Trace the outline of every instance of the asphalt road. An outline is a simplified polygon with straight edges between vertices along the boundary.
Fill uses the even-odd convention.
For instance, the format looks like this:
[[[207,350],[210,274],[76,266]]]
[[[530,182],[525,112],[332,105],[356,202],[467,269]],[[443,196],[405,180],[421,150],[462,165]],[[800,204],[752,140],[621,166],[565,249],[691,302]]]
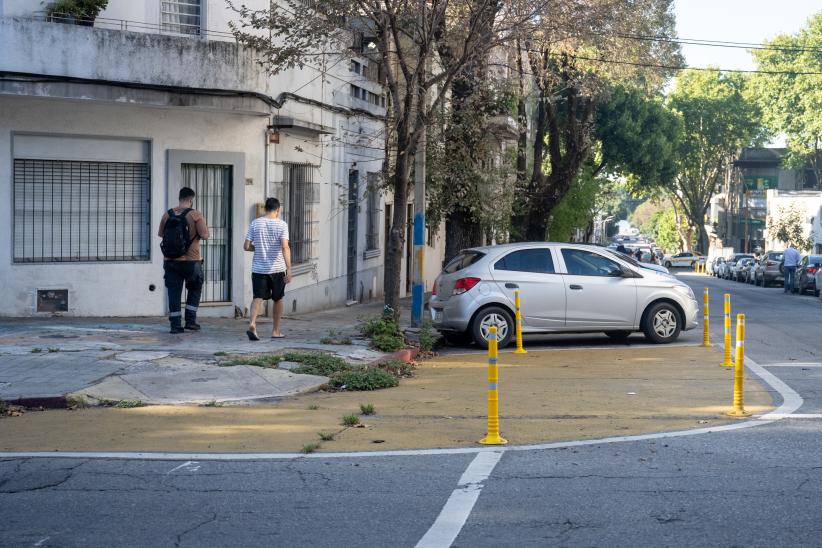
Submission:
[[[784,296],[779,289],[763,289],[705,277],[683,276],[699,294],[706,285],[712,290],[714,341],[721,337],[721,293],[731,292],[735,311],[748,314],[748,356],[794,389],[803,400],[795,412],[807,417],[739,424],[756,426],[693,435],[623,440],[498,453],[430,454],[350,458],[330,456],[294,459],[212,460],[191,457],[176,460],[0,457],[0,546],[352,546],[462,546],[822,546],[822,415],[822,380],[822,339],[818,336],[822,303],[812,297]],[[590,344],[598,338],[588,337],[564,344]],[[684,340],[700,340],[693,331]]]

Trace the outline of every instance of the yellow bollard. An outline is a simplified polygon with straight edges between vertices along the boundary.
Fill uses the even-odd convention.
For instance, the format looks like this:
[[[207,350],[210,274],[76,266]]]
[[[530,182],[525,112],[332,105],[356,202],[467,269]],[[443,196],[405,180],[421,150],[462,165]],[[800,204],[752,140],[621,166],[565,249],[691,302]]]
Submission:
[[[703,347],[711,347],[710,336],[709,303],[709,289],[705,286],[704,291],[703,318]]]
[[[499,408],[498,385],[499,378],[498,371],[498,353],[497,328],[493,326],[489,329],[488,350],[488,423],[487,436],[478,442],[487,445],[499,445],[508,444],[507,440],[500,436],[499,423]]]
[[[737,314],[736,348],[734,380],[733,407],[726,415],[737,417],[746,417],[752,414],[744,409],[744,349],[745,327],[745,314]]]
[[[730,294],[725,294],[724,297],[724,359],[721,366],[726,367],[733,367],[734,365],[732,358],[731,323],[731,311]]]
[[[517,347],[514,353],[517,354],[524,354],[528,352],[523,348],[522,331],[522,325],[521,304],[520,291],[516,290],[515,293],[515,305],[516,343]]]

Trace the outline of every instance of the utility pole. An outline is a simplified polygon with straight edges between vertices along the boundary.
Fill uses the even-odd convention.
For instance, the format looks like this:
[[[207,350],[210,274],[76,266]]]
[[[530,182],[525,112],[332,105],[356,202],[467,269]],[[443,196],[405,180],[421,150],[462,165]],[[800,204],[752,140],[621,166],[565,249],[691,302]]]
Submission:
[[[425,208],[426,150],[426,127],[423,126],[414,159],[415,172],[414,197],[413,244],[412,267],[412,325],[418,328],[422,324],[424,309],[424,265],[425,243]],[[425,101],[421,108],[425,109],[427,101]]]

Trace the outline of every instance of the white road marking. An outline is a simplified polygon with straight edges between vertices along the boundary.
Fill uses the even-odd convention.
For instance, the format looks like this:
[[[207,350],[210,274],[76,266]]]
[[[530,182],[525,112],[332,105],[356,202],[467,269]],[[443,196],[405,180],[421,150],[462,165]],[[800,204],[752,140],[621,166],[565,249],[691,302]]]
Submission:
[[[184,468],[190,472],[197,472],[200,468],[197,461],[188,461],[180,465],[167,472],[166,475],[168,475],[176,471]]]
[[[437,518],[431,527],[417,544],[415,548],[446,548],[451,546],[459,534],[471,512],[478,498],[483,487],[483,483],[490,475],[502,456],[504,450],[496,449],[495,451],[479,453],[471,462],[459,480],[457,488],[453,491]]]
[[[784,419],[822,419],[822,413],[803,414],[797,413],[793,414],[788,413],[788,414],[769,414],[767,418],[779,420]]]
[[[763,367],[795,367],[818,368],[822,368],[822,363],[818,362],[795,362],[780,362],[768,364],[763,365]]]
[[[40,540],[33,544],[35,545],[32,546],[38,547],[42,546],[44,543],[50,539],[50,536],[47,536]]]
[[[801,396],[786,384],[750,358],[745,357],[746,367],[781,396],[784,401],[778,408],[768,413],[752,417],[752,419],[719,426],[658,433],[528,445],[507,446],[503,449],[496,447],[481,447],[360,452],[338,453],[314,453],[306,455],[299,453],[188,453],[144,452],[0,452],[0,458],[68,458],[146,460],[168,461],[181,460],[208,461],[254,461],[308,459],[448,455],[485,453],[505,451],[522,451],[543,450],[680,437],[736,430],[765,425],[790,416],[804,404]],[[717,345],[721,351],[723,345]]]

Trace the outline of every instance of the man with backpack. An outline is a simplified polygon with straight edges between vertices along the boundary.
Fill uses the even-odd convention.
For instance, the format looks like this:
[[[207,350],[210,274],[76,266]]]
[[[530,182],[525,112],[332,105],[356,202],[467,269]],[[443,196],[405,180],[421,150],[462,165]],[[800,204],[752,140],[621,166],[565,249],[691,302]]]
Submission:
[[[200,240],[207,240],[209,236],[208,227],[202,213],[193,208],[194,190],[184,186],[179,193],[179,205],[165,213],[160,222],[159,235],[162,239],[161,247],[164,257],[164,278],[168,296],[169,319],[171,326],[170,333],[175,334],[183,333],[186,329],[199,332],[201,326],[196,322],[196,318],[204,279],[200,249]],[[181,296],[184,284],[187,290],[187,297],[185,309],[185,326],[182,325]]]

